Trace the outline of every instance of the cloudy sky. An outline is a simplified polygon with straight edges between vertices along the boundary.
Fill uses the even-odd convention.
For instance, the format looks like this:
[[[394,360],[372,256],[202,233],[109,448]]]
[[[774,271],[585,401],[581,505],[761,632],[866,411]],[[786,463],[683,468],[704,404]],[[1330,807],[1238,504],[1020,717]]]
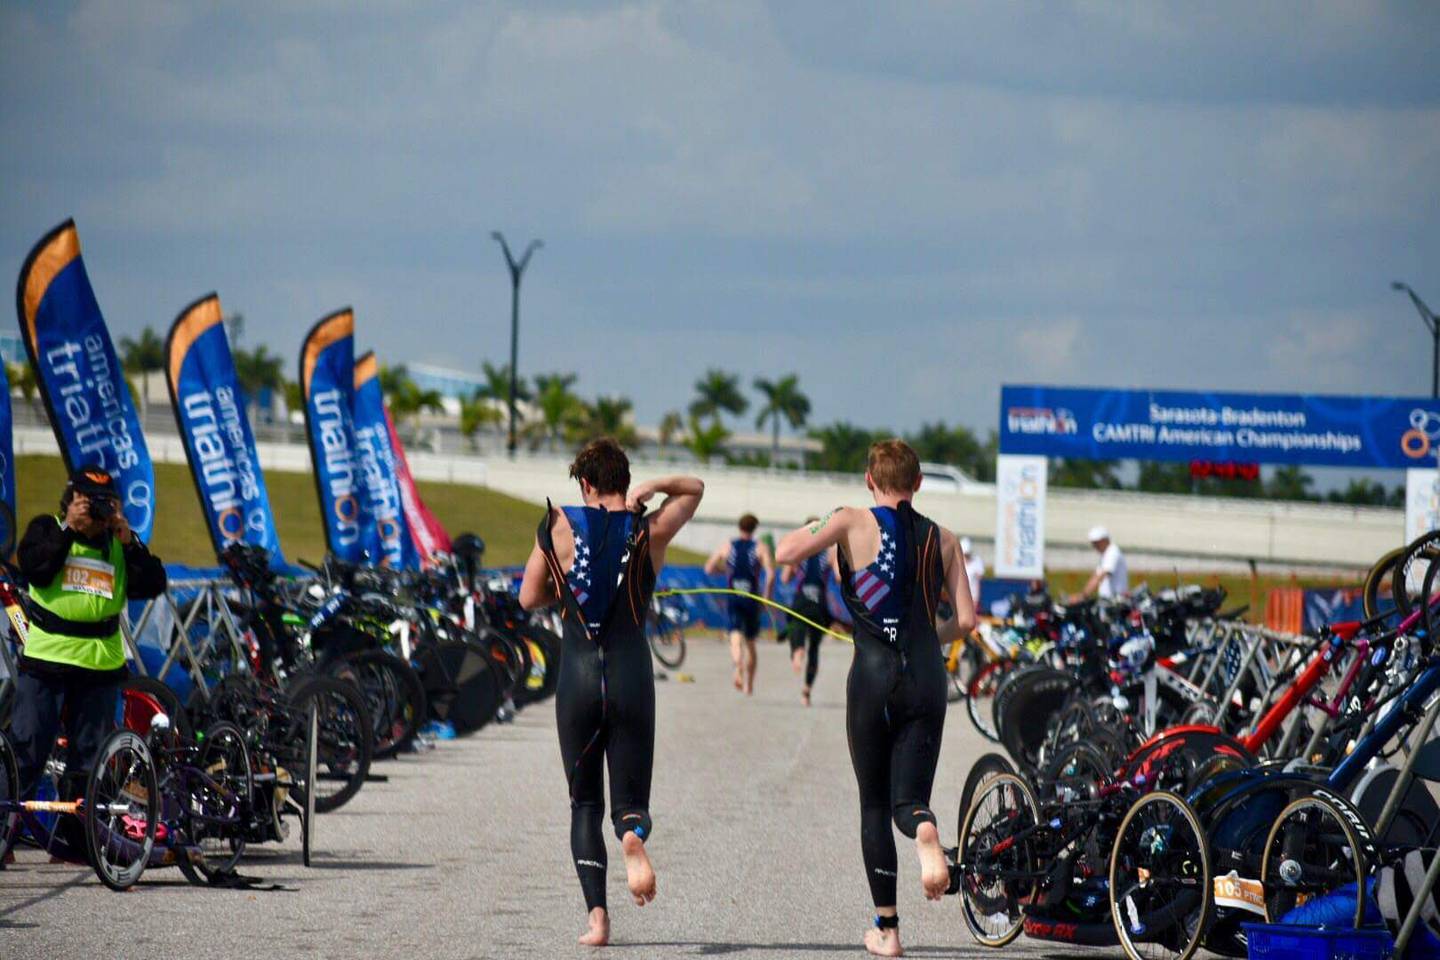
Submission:
[[[353,303],[361,342],[387,359],[474,369],[508,354],[508,281],[490,230],[545,238],[524,289],[521,370],[578,370],[583,393],[627,393],[645,422],[689,400],[691,382],[711,364],[762,376],[798,371],[820,420],[906,428],[938,418],[991,427],[1002,381],[1410,394],[1429,391],[1428,337],[1391,280],[1407,279],[1440,308],[1440,5],[1432,3],[875,3],[843,2],[370,4],[150,2],[0,6],[0,262],[14,270],[49,226],[74,215],[99,299],[117,335],[169,324],[183,304],[211,289],[247,317],[247,337],[294,356],[304,331],[322,312]]]

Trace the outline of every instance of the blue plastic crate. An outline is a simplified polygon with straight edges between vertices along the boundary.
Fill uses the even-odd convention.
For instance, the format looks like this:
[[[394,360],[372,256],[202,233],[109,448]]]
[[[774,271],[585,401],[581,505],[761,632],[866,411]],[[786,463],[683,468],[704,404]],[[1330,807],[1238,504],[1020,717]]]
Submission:
[[[1388,930],[1383,928],[1323,928],[1283,924],[1244,923],[1250,960],[1390,960],[1394,951],[1394,941]]]

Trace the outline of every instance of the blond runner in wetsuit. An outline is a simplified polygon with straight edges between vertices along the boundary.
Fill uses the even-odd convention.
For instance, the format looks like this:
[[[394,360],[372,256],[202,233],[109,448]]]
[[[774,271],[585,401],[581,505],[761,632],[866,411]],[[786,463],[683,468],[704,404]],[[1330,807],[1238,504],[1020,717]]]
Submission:
[[[911,501],[921,484],[918,456],[903,440],[887,440],[871,446],[865,480],[876,504],[871,508],[839,508],[821,520],[788,533],[777,546],[777,561],[792,565],[835,546],[839,587],[854,621],[854,657],[847,681],[847,736],[860,795],[862,853],[875,910],[874,928],[865,932],[864,945],[873,955],[901,956],[896,904],[897,860],[891,823],[915,840],[925,897],[939,901],[949,884],[949,874],[930,801],[945,719],[947,682],[940,644],[974,629],[976,618],[957,538],[914,510]],[[955,615],[938,630],[934,617],[944,591],[951,597]]]

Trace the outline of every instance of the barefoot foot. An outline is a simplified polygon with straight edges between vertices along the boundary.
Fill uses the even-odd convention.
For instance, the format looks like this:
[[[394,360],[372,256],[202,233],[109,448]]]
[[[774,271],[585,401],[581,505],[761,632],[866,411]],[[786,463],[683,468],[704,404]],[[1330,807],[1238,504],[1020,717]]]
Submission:
[[[656,877],[643,842],[634,832],[628,832],[621,843],[626,867],[628,886],[636,906],[644,906],[656,897]]]
[[[802,688],[801,696],[802,704],[808,707],[811,705],[811,691],[809,687]]]
[[[796,650],[792,655],[792,672],[796,675],[800,675],[804,668],[804,661],[805,655],[803,650]]]
[[[740,668],[736,667],[733,674],[733,683],[736,690],[743,690],[743,685],[742,674]]]
[[[597,907],[590,912],[588,919],[589,928],[586,933],[578,939],[578,944],[590,946],[604,946],[608,944],[610,928],[607,911],[601,907]]]
[[[865,947],[870,954],[885,957],[896,957],[903,956],[903,950],[901,946],[897,929],[884,929],[872,928],[865,933],[864,940]]]
[[[938,829],[935,824],[926,822],[919,825],[916,832],[916,844],[921,870],[921,880],[926,898],[933,901],[942,900],[950,881],[949,870],[939,839]]]

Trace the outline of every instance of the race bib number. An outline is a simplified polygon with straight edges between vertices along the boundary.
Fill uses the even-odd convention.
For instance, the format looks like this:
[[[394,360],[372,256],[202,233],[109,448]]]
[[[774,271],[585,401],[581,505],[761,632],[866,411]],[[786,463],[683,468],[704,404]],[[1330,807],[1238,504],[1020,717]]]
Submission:
[[[819,603],[821,596],[821,587],[816,584],[804,584],[801,589],[801,593],[804,598],[814,603]]]
[[[1213,887],[1214,901],[1217,906],[1239,909],[1258,914],[1263,917],[1265,913],[1264,890],[1262,882],[1256,879],[1239,877],[1236,871],[1232,871],[1225,875],[1213,878]]]
[[[115,582],[115,567],[110,563],[96,559],[72,556],[67,559],[62,572],[62,590],[69,592],[83,593],[108,599],[114,598]]]
[[[748,593],[752,591],[753,585],[751,581],[742,579],[737,579],[732,582],[732,589],[742,592]]]

